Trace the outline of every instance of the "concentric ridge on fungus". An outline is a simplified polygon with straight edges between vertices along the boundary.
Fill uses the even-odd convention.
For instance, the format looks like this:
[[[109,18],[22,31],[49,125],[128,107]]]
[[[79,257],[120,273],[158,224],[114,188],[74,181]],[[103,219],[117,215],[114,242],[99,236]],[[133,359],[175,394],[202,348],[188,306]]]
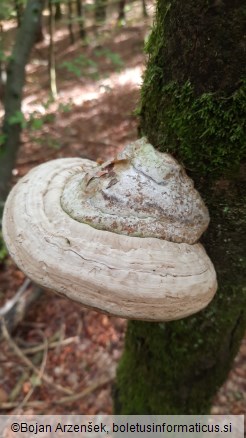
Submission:
[[[98,166],[95,162],[79,158],[65,158],[49,161],[34,168],[21,179],[11,191],[5,204],[2,227],[4,239],[10,254],[23,272],[37,284],[54,291],[85,306],[124,318],[154,321],[168,321],[182,318],[200,311],[212,300],[217,288],[216,274],[212,263],[200,243],[188,244],[197,240],[208,222],[208,213],[192,183],[178,163],[168,155],[157,152],[143,139],[130,145],[111,162]],[[161,235],[161,239],[147,236]],[[91,222],[92,226],[78,220]],[[99,227],[110,230],[103,232]],[[144,237],[131,237],[138,234]]]
[[[158,152],[143,138],[129,145],[112,160],[94,168],[86,174],[80,172],[72,175],[65,185],[61,199],[62,208],[74,219],[80,222],[88,224],[96,228],[126,235],[142,237],[154,237],[175,242],[185,242],[191,244],[195,243],[208,226],[209,220],[208,211],[198,192],[194,188],[193,182],[187,175],[184,170],[175,159],[168,154]]]

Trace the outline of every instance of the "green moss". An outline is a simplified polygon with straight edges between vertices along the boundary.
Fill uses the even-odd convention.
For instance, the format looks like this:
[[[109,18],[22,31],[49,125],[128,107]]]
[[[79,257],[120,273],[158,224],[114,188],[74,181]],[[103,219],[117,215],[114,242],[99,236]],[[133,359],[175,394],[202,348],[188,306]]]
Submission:
[[[193,0],[182,2],[175,0],[159,0],[153,29],[146,46],[148,60],[142,90],[140,115],[142,132],[154,146],[162,151],[169,151],[182,161],[185,167],[193,173],[196,180],[196,175],[208,177],[213,180],[222,175],[231,175],[237,172],[240,161],[246,157],[246,99],[244,21],[246,10],[243,0],[236,3]]]
[[[131,321],[128,326],[125,351],[118,370],[115,411],[121,414],[203,414],[209,412],[211,399],[226,378],[246,328],[246,287],[245,282],[246,260],[246,190],[245,177],[246,141],[245,124],[246,102],[244,20],[246,8],[243,0],[235,2],[194,0],[181,1],[175,0],[157,0],[157,11],[154,27],[146,46],[148,60],[142,91],[140,111],[141,131],[158,150],[171,152],[182,163],[194,180],[209,209],[211,219],[210,226],[201,239],[216,269],[219,287],[215,297],[207,309],[191,317],[178,321],[161,324]]]
[[[132,321],[128,324],[125,349],[117,374],[117,394],[116,413],[127,414],[204,414],[209,412],[212,397],[224,381],[237,351],[246,327],[246,289],[245,282],[246,260],[246,186],[244,181],[238,181],[236,185],[232,184],[228,186],[216,185],[213,190],[204,188],[203,193],[209,208],[211,217],[211,225],[202,240],[215,266],[219,287],[215,297],[211,303],[204,311],[183,320],[166,323],[152,323]]]
[[[207,0],[191,0],[184,2],[177,0],[158,0],[156,17],[152,33],[146,46],[146,50],[149,56],[149,61],[147,67],[148,80],[151,81],[157,70],[161,73],[158,77],[158,81],[164,78],[165,84],[173,82],[183,85],[188,80],[193,84],[196,96],[209,92],[225,91],[231,93],[239,87],[240,81],[245,75],[245,53],[244,26],[246,10],[244,1],[230,2]]]
[[[142,118],[141,125],[143,134],[147,135],[149,140],[161,151],[167,151],[178,157],[189,171],[200,176],[205,176],[213,180],[222,175],[229,176],[237,173],[242,159],[246,157],[246,82],[242,82],[242,86],[229,97],[223,93],[219,95],[215,93],[205,93],[195,98],[194,90],[190,82],[186,82],[182,87],[173,82],[163,86],[158,89],[156,85],[158,81],[158,69],[155,73],[155,78],[149,81],[147,76],[142,92],[142,102],[148,102],[148,110],[143,103],[141,112]],[[151,75],[151,70],[146,75]]]
[[[5,257],[6,259],[8,252],[7,254],[7,250],[3,240],[2,233],[0,230],[0,265],[3,261],[4,263]]]
[[[128,328],[125,351],[118,370],[118,384],[120,389],[119,406],[118,412],[126,414],[205,414],[209,412],[211,399],[224,380],[230,368],[232,360],[242,335],[242,318],[245,326],[246,318],[241,309],[246,304],[245,293],[239,303],[237,297],[240,289],[229,286],[227,291],[230,298],[230,304],[219,292],[215,301],[207,310],[187,319],[166,324],[160,324],[140,322],[130,322]],[[232,314],[228,314],[228,304],[233,307]],[[221,312],[224,312],[225,318],[221,317]],[[218,317],[218,309],[220,309],[220,317]]]
[[[151,323],[131,321],[128,325],[125,349],[117,374],[117,381],[119,393],[116,413],[130,414],[205,414],[209,412],[212,398],[226,378],[246,327],[246,288],[239,284],[233,285],[231,279],[229,283],[223,285],[218,291],[216,297],[206,310],[194,316],[178,321],[167,323]]]

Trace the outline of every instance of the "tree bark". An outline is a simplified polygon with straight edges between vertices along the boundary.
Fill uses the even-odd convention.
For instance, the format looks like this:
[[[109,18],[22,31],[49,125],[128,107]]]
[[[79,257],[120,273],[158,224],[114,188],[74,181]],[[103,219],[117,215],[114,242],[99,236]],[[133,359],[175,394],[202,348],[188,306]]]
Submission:
[[[70,44],[74,44],[75,40],[73,29],[73,9],[72,0],[68,0],[68,27],[70,40]]]
[[[142,6],[143,16],[144,18],[148,17],[147,7],[146,6],[146,0],[142,0]]]
[[[61,20],[62,16],[61,2],[60,0],[56,2],[55,5],[55,12],[54,17],[55,21],[57,21]]]
[[[118,14],[118,18],[119,22],[121,20],[125,20],[125,8],[126,0],[120,0],[119,2],[118,9],[119,7],[118,12],[119,10]]]
[[[83,11],[82,0],[76,0],[77,15],[79,20],[79,32],[81,39],[84,39],[86,35],[85,29],[84,26],[84,16]]]
[[[6,81],[7,78],[6,69],[4,57],[4,53],[3,36],[3,27],[0,21],[0,98],[1,104],[4,100],[4,96]]]
[[[19,0],[15,0],[14,3],[14,5],[16,13],[17,24],[18,28],[21,26],[21,23],[23,11],[23,4],[21,4]]]
[[[95,19],[97,23],[101,23],[105,22],[107,13],[107,0],[95,0],[95,4],[94,2],[95,8]]]
[[[226,378],[245,331],[246,323],[246,292],[245,281],[246,259],[246,180],[245,171],[246,167],[245,132],[243,128],[245,124],[245,40],[243,36],[243,0],[226,1],[189,0],[185,2],[158,0],[155,25],[147,45],[149,58],[142,88],[141,109],[141,131],[158,150],[171,152],[185,167],[209,208],[211,220],[209,228],[203,237],[202,242],[215,266],[219,287],[215,298],[207,309],[189,318],[168,323],[154,323],[131,321],[127,328],[125,350],[118,369],[115,396],[115,410],[117,414],[204,414],[209,412],[212,398]]]
[[[22,95],[25,79],[25,68],[32,48],[35,42],[37,30],[38,30],[42,12],[43,0],[29,0],[25,9],[22,20],[21,26],[17,34],[16,41],[13,50],[12,55],[7,68],[7,81],[4,96],[4,102],[5,114],[3,122],[2,132],[5,140],[0,148],[0,218],[2,211],[4,202],[9,191],[12,172],[15,162],[18,149],[20,144],[21,124],[18,115],[20,116]]]
[[[49,35],[50,39],[49,46],[49,81],[50,95],[53,100],[57,100],[57,93],[56,74],[56,64],[55,60],[54,41],[54,33],[55,21],[54,23],[53,5],[52,0],[48,0],[49,14]]]

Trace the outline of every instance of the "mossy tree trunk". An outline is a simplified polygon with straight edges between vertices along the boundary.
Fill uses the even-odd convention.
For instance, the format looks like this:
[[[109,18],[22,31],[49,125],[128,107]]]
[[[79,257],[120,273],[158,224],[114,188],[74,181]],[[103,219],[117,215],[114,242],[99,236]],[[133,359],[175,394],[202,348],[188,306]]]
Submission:
[[[209,412],[212,398],[227,376],[245,330],[246,322],[246,283],[245,279],[246,265],[246,186],[245,167],[246,151],[245,124],[245,40],[243,36],[243,26],[245,14],[245,0],[230,1],[194,0],[158,0],[155,24],[147,45],[149,57],[142,90],[141,105],[141,131],[157,149],[172,153],[185,167],[189,175],[193,178],[209,209],[211,220],[209,228],[203,237],[202,241],[216,268],[219,287],[216,297],[206,310],[183,320],[166,323],[154,323],[131,321],[128,325],[125,350],[118,369],[115,402],[115,412],[122,414],[201,414]]]
[[[24,118],[21,112],[21,106],[24,83],[25,83],[25,68],[28,61],[31,50],[36,40],[38,32],[40,28],[40,21],[44,4],[43,0],[29,0],[24,11],[21,24],[17,34],[16,39],[7,69],[7,80],[4,92],[4,106],[5,112],[0,140],[0,218],[1,218],[4,203],[10,187],[11,177],[17,154],[20,143],[20,137]]]

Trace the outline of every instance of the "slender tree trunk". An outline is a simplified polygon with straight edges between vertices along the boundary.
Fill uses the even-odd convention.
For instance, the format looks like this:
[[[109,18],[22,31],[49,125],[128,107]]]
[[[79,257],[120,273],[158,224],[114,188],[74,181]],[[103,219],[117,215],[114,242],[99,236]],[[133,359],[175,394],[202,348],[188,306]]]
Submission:
[[[101,23],[102,23],[106,20],[106,16],[107,0],[95,0],[95,4],[94,2],[95,8],[95,18],[96,22]]]
[[[61,2],[60,1],[56,1],[55,6],[55,12],[54,17],[56,22],[57,21],[61,20],[62,16]]]
[[[142,6],[143,16],[144,18],[148,17],[147,9],[146,4],[146,0],[142,0]]]
[[[5,62],[4,55],[3,36],[3,27],[1,23],[0,24],[0,101],[3,102],[4,100],[4,95],[6,82],[7,78]]]
[[[39,24],[39,26],[37,30],[36,35],[35,44],[37,44],[43,41],[44,39],[43,22],[43,17],[41,17]]]
[[[73,29],[73,12],[72,1],[70,0],[68,0],[68,27],[70,40],[70,44],[74,44],[75,40]]]
[[[155,25],[148,43],[149,59],[142,89],[141,114],[141,131],[157,149],[171,153],[185,166],[203,197],[210,211],[211,223],[203,238],[203,243],[217,270],[219,288],[215,298],[206,310],[183,320],[167,323],[154,323],[131,321],[128,325],[125,350],[118,369],[115,397],[115,411],[119,414],[203,414],[209,412],[212,397],[226,378],[246,328],[246,288],[245,283],[246,261],[246,170],[245,130],[245,82],[246,60],[243,33],[245,4],[243,0],[232,2],[196,0],[178,1],[158,0]]]
[[[53,7],[52,0],[49,0],[49,33],[50,37],[49,52],[49,70],[50,90],[51,98],[55,100],[57,97],[56,73],[55,59],[54,44],[54,20]]]
[[[21,122],[18,118],[20,114],[23,89],[25,78],[25,68],[32,48],[35,42],[37,31],[42,14],[43,0],[29,0],[25,9],[21,25],[17,35],[11,58],[8,65],[7,72],[7,83],[6,83],[4,100],[5,114],[3,122],[2,133],[5,139],[0,149],[0,218],[5,199],[9,190],[12,172],[15,162],[18,149],[20,144]]]
[[[125,18],[125,6],[126,0],[120,0],[119,3],[119,7],[118,18],[119,22],[120,20],[124,20]]]
[[[19,0],[14,0],[14,5],[16,13],[17,24],[18,28],[21,26],[21,22],[23,13],[23,6],[20,2]]]
[[[84,39],[86,35],[85,29],[84,26],[84,16],[83,11],[82,0],[76,0],[77,15],[79,20],[79,32],[81,39]]]

